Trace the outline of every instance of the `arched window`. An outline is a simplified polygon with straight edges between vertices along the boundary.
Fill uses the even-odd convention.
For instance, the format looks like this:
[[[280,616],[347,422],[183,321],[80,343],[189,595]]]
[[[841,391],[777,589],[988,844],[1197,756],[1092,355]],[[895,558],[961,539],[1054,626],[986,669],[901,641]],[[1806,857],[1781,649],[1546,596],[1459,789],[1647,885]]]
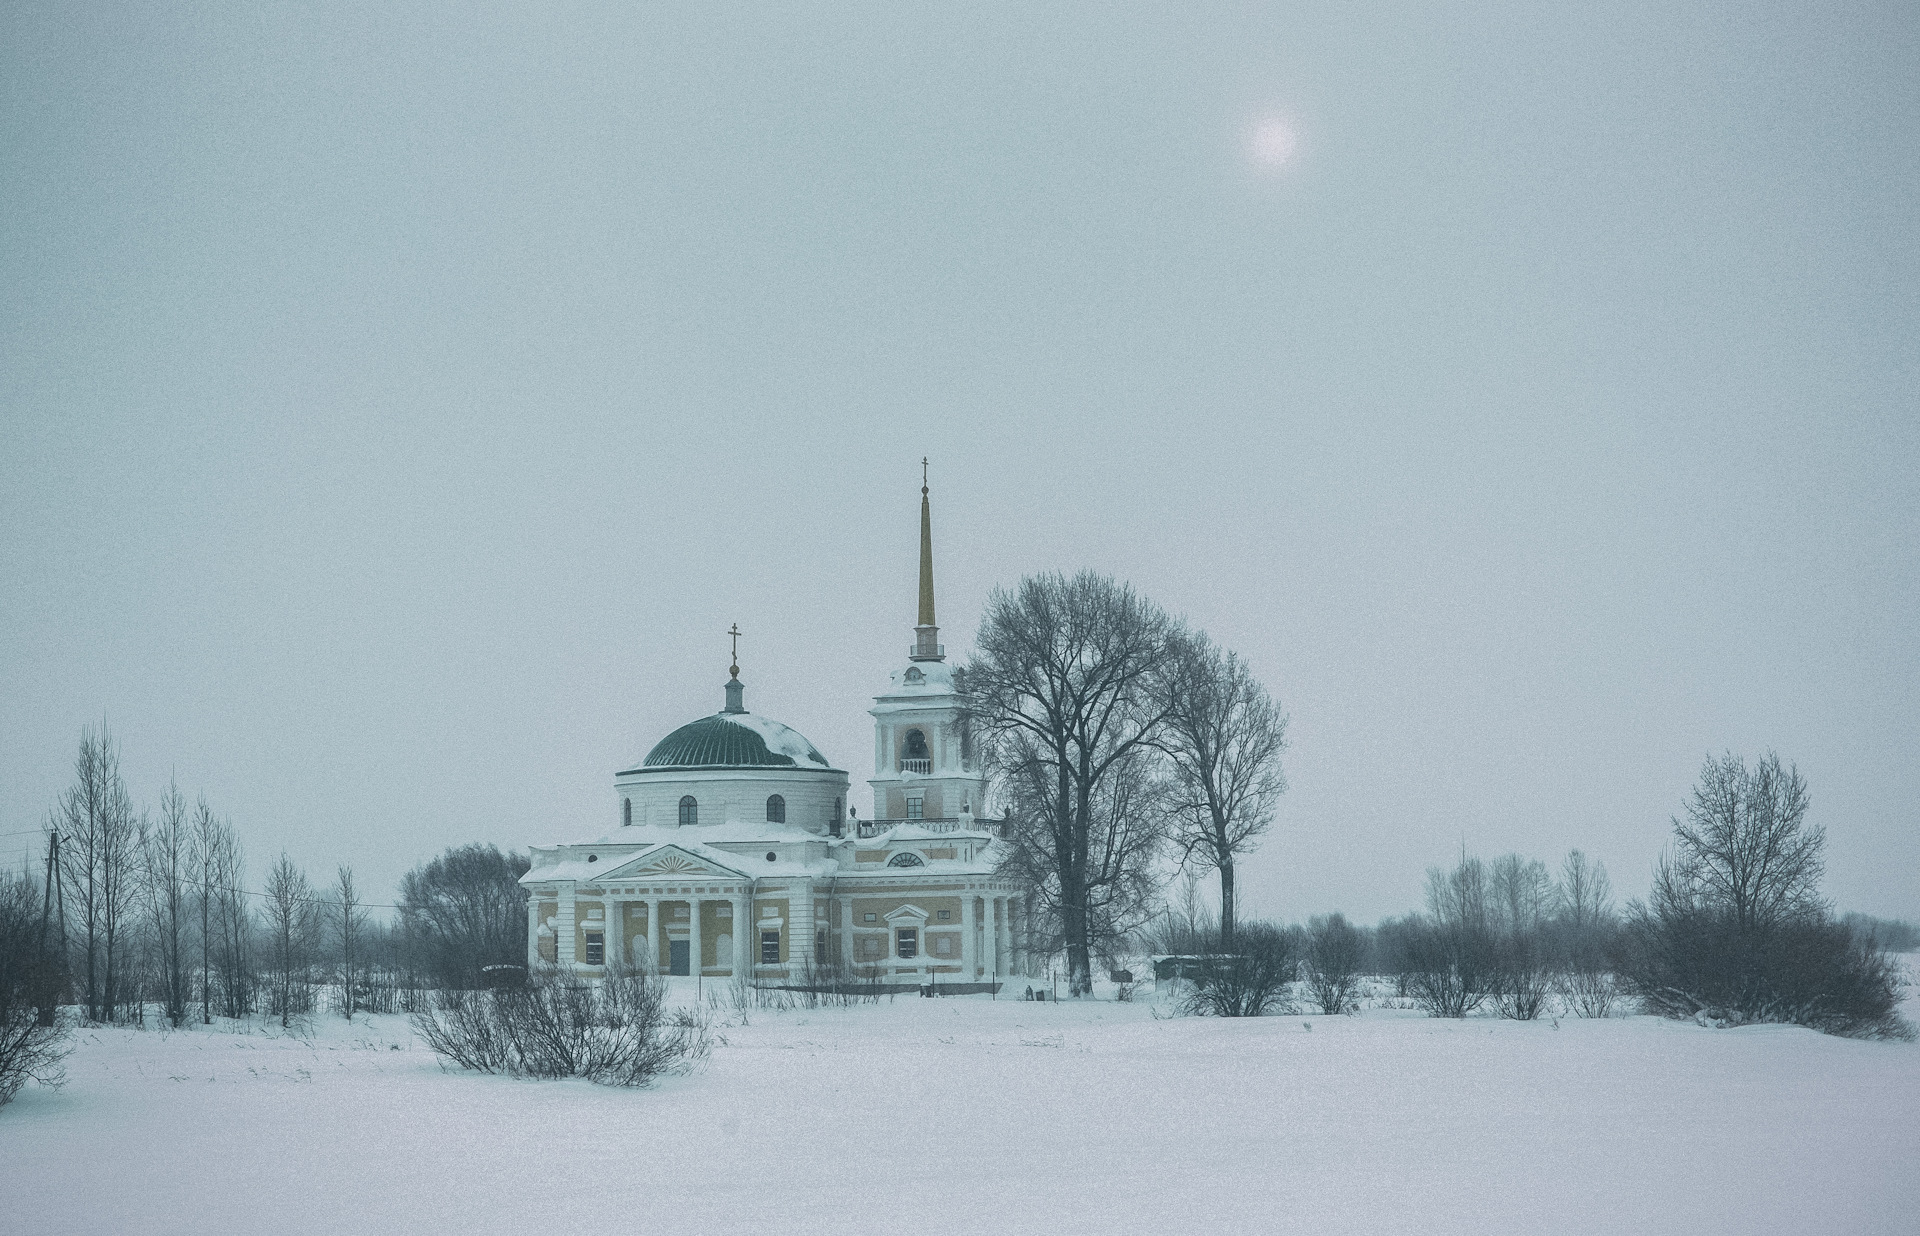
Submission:
[[[907,670],[904,676],[905,681],[910,684],[918,684],[924,681],[924,674],[918,667],[912,667]]]
[[[622,803],[622,822],[623,826],[631,826],[632,822],[632,806],[630,798],[623,798]]]
[[[766,820],[769,822],[784,823],[786,819],[786,805],[784,797],[778,794],[770,795],[766,802]]]
[[[836,798],[833,804],[832,815],[829,821],[829,835],[836,837],[843,836],[844,826],[842,820],[842,799]]]
[[[919,854],[909,851],[903,851],[892,856],[887,863],[889,867],[910,867],[924,865],[924,861]]]
[[[931,772],[930,750],[924,733],[918,729],[912,729],[906,733],[901,760],[901,772],[926,774]]]
[[[680,825],[684,826],[697,824],[698,814],[697,800],[692,795],[685,795],[679,801],[678,817]]]

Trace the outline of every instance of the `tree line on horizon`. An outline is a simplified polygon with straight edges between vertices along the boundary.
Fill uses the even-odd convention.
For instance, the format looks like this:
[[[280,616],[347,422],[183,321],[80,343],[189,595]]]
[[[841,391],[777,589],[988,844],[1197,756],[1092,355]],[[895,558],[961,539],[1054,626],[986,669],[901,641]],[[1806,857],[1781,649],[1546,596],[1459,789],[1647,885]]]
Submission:
[[[1770,752],[1752,767],[1732,754],[1706,761],[1646,897],[1616,908],[1604,866],[1573,850],[1555,876],[1536,858],[1462,856],[1452,868],[1429,870],[1423,911],[1360,928],[1333,912],[1294,926],[1238,920],[1235,866],[1267,833],[1285,785],[1288,716],[1242,658],[1108,575],[1036,574],[990,596],[972,658],[957,670],[966,735],[1000,795],[1007,873],[1035,890],[1034,948],[1062,959],[1072,995],[1091,994],[1096,964],[1150,951],[1211,959],[1195,971],[1193,1011],[1245,1017],[1292,1006],[1297,991],[1326,1013],[1351,1010],[1365,974],[1390,979],[1396,996],[1441,1017],[1487,1009],[1525,1020],[1557,1007],[1574,1016],[1606,1016],[1619,1002],[1721,1025],[1783,1020],[1866,1037],[1909,1033],[1896,1014],[1900,977],[1888,951],[1920,946],[1914,926],[1836,914],[1819,892],[1825,832],[1809,822],[1806,781]],[[406,874],[389,923],[372,918],[347,864],[318,886],[282,852],[253,890],[244,845],[232,823],[170,781],[153,807],[136,811],[106,727],[83,732],[70,785],[48,816],[42,861],[0,880],[0,1103],[25,1079],[58,1068],[61,1006],[89,1022],[140,1025],[263,1016],[288,1024],[325,1000],[341,1015],[425,1008],[422,992],[470,990],[526,968],[525,856],[478,843],[452,847]],[[1197,880],[1217,879],[1217,914],[1198,910]],[[1181,907],[1168,907],[1168,886],[1184,888]]]

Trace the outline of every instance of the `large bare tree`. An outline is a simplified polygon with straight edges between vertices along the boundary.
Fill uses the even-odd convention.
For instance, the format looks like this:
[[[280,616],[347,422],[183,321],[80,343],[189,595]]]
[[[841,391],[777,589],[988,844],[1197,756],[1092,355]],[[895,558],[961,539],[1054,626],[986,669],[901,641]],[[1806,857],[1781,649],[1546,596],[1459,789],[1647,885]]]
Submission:
[[[1684,810],[1684,819],[1674,819],[1675,855],[1657,876],[1657,895],[1696,901],[1730,913],[1735,928],[1744,934],[1825,909],[1817,890],[1823,870],[1824,828],[1805,823],[1809,802],[1806,784],[1796,767],[1783,767],[1776,753],[1768,752],[1749,770],[1743,758],[1730,754],[1707,760]]]
[[[1233,950],[1236,922],[1235,862],[1238,856],[1250,852],[1270,826],[1279,797],[1288,788],[1279,762],[1286,745],[1287,715],[1234,652],[1219,649],[1204,633],[1179,635],[1169,670],[1161,679],[1166,696],[1166,722],[1159,744],[1174,768],[1169,785],[1181,859],[1218,872],[1220,890],[1220,938],[1223,951]]]
[[[1164,727],[1170,706],[1159,683],[1174,653],[1174,625],[1160,608],[1110,577],[1083,570],[1070,578],[1057,572],[1028,577],[990,595],[972,659],[959,679],[968,700],[968,723],[991,767],[1012,789],[1009,818],[1016,859],[1038,860],[1044,869],[1042,900],[1056,909],[1072,995],[1090,993],[1093,943],[1100,924],[1102,889],[1131,883],[1151,856],[1148,797],[1122,791]],[[1102,840],[1122,833],[1130,838],[1116,849]],[[1129,813],[1125,827],[1117,825],[1114,811]]]

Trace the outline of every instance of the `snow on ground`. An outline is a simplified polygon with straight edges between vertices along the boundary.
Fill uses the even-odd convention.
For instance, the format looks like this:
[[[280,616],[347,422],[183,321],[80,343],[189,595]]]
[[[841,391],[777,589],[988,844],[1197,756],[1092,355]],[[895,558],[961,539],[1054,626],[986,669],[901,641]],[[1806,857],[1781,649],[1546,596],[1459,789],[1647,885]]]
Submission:
[[[754,1013],[748,1026],[725,1025],[708,1067],[644,1091],[444,1072],[400,1017],[315,1020],[308,1036],[239,1029],[82,1032],[62,1091],[29,1088],[0,1113],[0,1229],[27,1233],[607,1232],[732,1229],[808,1233],[1449,1232],[1920,1233],[1920,1044],[1850,1042],[1787,1026],[1716,1030],[1644,1017],[1528,1023],[1432,1020],[1412,1011],[1376,1008],[1354,1017],[1156,1018],[1153,1004],[899,999],[851,1009]]]

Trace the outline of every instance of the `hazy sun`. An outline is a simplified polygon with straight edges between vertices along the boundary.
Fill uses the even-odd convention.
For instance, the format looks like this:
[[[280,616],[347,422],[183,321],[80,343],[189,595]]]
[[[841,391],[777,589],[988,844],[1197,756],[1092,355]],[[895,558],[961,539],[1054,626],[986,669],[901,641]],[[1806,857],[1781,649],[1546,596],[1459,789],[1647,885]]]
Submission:
[[[1296,152],[1298,141],[1296,130],[1289,121],[1279,118],[1266,118],[1252,125],[1248,135],[1248,153],[1255,165],[1264,169],[1278,169],[1291,161]]]

